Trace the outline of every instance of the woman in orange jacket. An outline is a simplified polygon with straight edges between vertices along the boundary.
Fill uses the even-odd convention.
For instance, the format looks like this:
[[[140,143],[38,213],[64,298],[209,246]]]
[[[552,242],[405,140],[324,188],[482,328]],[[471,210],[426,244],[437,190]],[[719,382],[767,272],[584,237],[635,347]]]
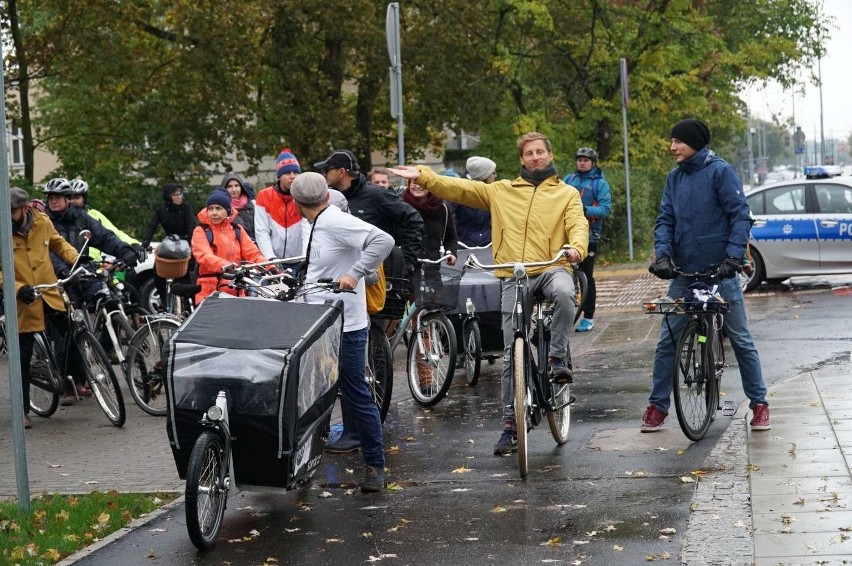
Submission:
[[[206,207],[198,213],[199,226],[194,229],[191,240],[192,252],[198,264],[200,292],[195,296],[196,306],[200,304],[207,296],[217,290],[236,295],[236,291],[221,283],[218,277],[229,265],[238,265],[243,261],[254,263],[267,261],[245,230],[233,223],[233,215],[230,195],[224,190],[220,188],[213,191],[207,200]]]

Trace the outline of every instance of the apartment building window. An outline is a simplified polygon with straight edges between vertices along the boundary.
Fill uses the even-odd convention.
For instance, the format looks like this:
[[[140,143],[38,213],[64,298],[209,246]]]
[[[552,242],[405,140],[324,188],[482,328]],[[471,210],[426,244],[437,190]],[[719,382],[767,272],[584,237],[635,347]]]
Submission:
[[[11,166],[24,166],[23,136],[20,127],[13,123],[12,122],[10,130],[10,140]]]

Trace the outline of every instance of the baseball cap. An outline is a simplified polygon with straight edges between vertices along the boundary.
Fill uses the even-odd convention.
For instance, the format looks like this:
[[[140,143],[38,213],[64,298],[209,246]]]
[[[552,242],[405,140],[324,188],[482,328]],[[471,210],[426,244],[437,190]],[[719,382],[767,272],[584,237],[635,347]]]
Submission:
[[[326,159],[320,162],[314,163],[315,170],[323,173],[327,170],[333,168],[344,168],[348,171],[353,172],[359,172],[360,170],[357,158],[350,150],[336,150]]]

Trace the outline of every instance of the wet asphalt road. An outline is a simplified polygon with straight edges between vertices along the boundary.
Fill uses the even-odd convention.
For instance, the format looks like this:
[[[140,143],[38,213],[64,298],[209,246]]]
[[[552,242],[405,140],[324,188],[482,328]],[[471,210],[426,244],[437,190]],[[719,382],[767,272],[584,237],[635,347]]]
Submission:
[[[530,478],[519,480],[515,457],[492,457],[491,449],[498,436],[498,365],[483,365],[484,374],[476,389],[456,384],[447,399],[428,411],[410,402],[398,357],[395,398],[399,400],[387,419],[388,479],[397,487],[376,495],[361,495],[356,488],[362,474],[360,455],[325,455],[312,487],[282,494],[241,493],[231,497],[217,547],[209,553],[197,552],[186,535],[182,504],[176,506],[153,521],[76,563],[83,565],[169,565],[354,564],[376,562],[404,565],[491,565],[549,563],[596,565],[647,563],[648,559],[677,561],[683,544],[694,486],[679,479],[700,467],[731,419],[719,416],[704,441],[690,444],[678,429],[674,414],[661,433],[641,435],[638,428],[650,384],[649,366],[657,333],[654,319],[632,313],[602,313],[595,332],[573,339],[577,370],[570,441],[556,448],[546,424],[530,433]],[[761,354],[768,383],[830,361],[850,348],[847,317],[849,298],[822,291],[811,293],[774,293],[749,299],[753,330]],[[733,355],[729,352],[723,387],[727,399],[740,402],[743,397]],[[662,529],[675,529],[673,534],[661,535]]]

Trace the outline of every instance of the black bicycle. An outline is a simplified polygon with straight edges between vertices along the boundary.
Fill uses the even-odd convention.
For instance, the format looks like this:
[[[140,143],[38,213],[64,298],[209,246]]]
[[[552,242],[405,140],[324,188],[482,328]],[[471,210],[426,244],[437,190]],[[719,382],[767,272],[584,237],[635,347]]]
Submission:
[[[466,266],[488,270],[511,269],[515,284],[515,305],[513,313],[513,342],[510,353],[510,363],[513,379],[515,421],[517,425],[518,466],[521,477],[526,477],[528,472],[527,441],[528,431],[538,426],[546,414],[552,436],[558,445],[564,445],[568,440],[571,406],[576,399],[570,395],[570,383],[558,383],[553,379],[552,370],[548,363],[548,354],[550,343],[550,328],[553,314],[551,306],[540,296],[534,297],[531,317],[526,314],[528,283],[527,269],[552,266],[564,261],[570,248],[566,246],[552,260],[540,262],[483,265],[473,254],[467,258]],[[565,363],[568,368],[572,368],[570,347],[566,347]]]
[[[36,366],[36,372],[31,371],[31,384],[39,391],[33,396],[31,387],[31,407],[38,416],[49,416],[56,408],[54,403],[63,392],[65,385],[60,376],[68,375],[73,346],[79,352],[82,368],[97,400],[100,407],[110,422],[117,427],[123,426],[126,416],[122,392],[108,356],[91,329],[89,318],[83,309],[78,309],[70,299],[66,287],[79,278],[95,277],[83,267],[75,267],[67,278],[59,280],[55,283],[32,286],[38,295],[49,289],[58,289],[65,304],[69,330],[64,338],[64,359],[61,363],[55,357],[49,341],[45,339],[43,334],[36,334],[33,359]],[[54,372],[52,368],[62,368],[62,372]],[[71,387],[72,392],[76,395],[76,387]]]
[[[715,417],[716,411],[724,409],[720,403],[720,384],[724,369],[723,329],[724,315],[728,309],[728,303],[715,291],[718,281],[718,264],[703,272],[685,273],[675,267],[675,273],[694,282],[703,283],[706,289],[693,285],[687,289],[690,296],[674,300],[667,297],[643,304],[646,314],[662,314],[676,349],[673,370],[673,382],[674,404],[681,429],[690,440],[697,441],[704,437]],[[686,316],[687,321],[676,342],[669,320],[669,316]]]

